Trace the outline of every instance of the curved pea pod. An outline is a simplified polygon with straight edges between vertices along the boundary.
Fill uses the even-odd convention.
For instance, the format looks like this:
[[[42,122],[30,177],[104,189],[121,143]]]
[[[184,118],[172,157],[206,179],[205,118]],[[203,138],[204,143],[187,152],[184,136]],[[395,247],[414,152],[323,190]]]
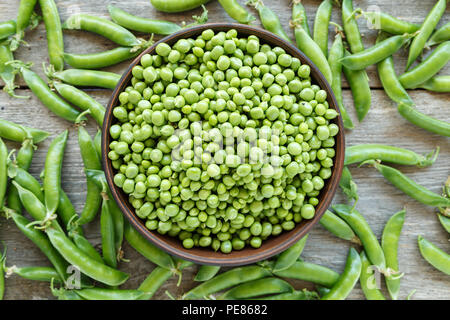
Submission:
[[[411,35],[407,34],[405,35],[399,35],[390,37],[384,40],[378,42],[373,46],[357,53],[352,54],[348,55],[341,59],[341,62],[345,68],[352,70],[361,70],[373,64],[375,64],[389,57],[399,50],[406,42],[410,39]]]
[[[367,300],[386,300],[385,298],[377,286],[375,275],[375,270],[372,269],[370,262],[367,257],[363,250],[360,255],[361,263],[361,268],[360,281],[361,287],[365,296]]]
[[[94,144],[97,154],[101,160],[102,155],[101,146],[101,130],[99,129],[96,134],[94,138]]]
[[[359,198],[357,191],[358,189],[356,183],[353,181],[351,173],[347,166],[345,166],[340,180],[339,182],[339,186],[343,192],[347,197],[349,201],[354,200],[357,202]]]
[[[390,295],[393,300],[397,300],[400,288],[400,282],[399,267],[397,255],[399,238],[401,233],[405,217],[406,211],[402,210],[391,217],[386,224],[382,235],[381,244],[386,260],[386,265],[389,270],[391,270],[392,274],[391,276],[385,278],[387,287]]]
[[[407,71],[413,63],[422,52],[428,39],[437,25],[445,11],[446,5],[447,0],[438,0],[434,6],[430,11],[419,29],[417,34],[414,38],[410,46],[408,58],[406,66]],[[450,51],[450,49],[448,48],[445,50]]]
[[[221,267],[219,266],[201,265],[194,279],[194,281],[198,281],[201,282],[206,281],[211,279],[219,272]]]
[[[12,179],[18,184],[25,189],[32,193],[40,202],[44,202],[44,195],[41,184],[29,173],[25,170],[10,162],[8,165],[8,176]]]
[[[435,245],[431,242],[419,235],[418,238],[418,243],[420,252],[424,259],[434,267],[445,274],[450,275],[450,256]]]
[[[148,295],[147,293],[136,290],[121,290],[117,289],[95,288],[87,288],[89,289],[74,290],[76,294],[86,300],[138,300],[143,298],[143,297]]]
[[[8,151],[6,146],[2,139],[0,137],[0,209],[3,207],[6,194],[8,178],[7,169]]]
[[[39,0],[39,1],[46,30],[48,51],[50,63],[54,66],[56,70],[62,70],[64,66],[63,54],[64,50],[63,34],[61,26],[61,22],[56,4],[55,4],[54,0]]]
[[[48,228],[46,232],[52,244],[65,259],[71,264],[79,269],[83,273],[95,280],[108,285],[113,286],[121,285],[128,279],[129,275],[125,273],[105,265],[91,258],[78,248],[70,239],[66,237],[64,233],[53,228]]]
[[[362,41],[361,36],[357,22],[354,16],[353,1],[351,0],[343,0],[341,8],[342,10],[342,16],[343,28],[345,33],[346,39],[350,47],[350,51],[353,53],[357,53],[363,51],[364,47]]]
[[[0,23],[0,40],[2,40],[7,38],[10,36],[15,34],[16,30],[16,21],[14,20],[9,20]]]
[[[359,122],[363,120],[370,108],[371,104],[371,92],[369,84],[369,79],[367,74],[365,70],[351,70],[343,66],[343,71],[351,89],[355,108]],[[346,55],[350,55],[349,54],[346,50]]]
[[[450,92],[450,77],[449,75],[445,75],[443,76],[435,76],[417,86],[417,88],[420,88],[436,92]]]
[[[53,287],[53,282],[51,285],[51,291],[53,295],[54,296],[58,298],[58,300],[86,300],[80,296],[73,290],[67,290],[61,287],[62,288],[57,289]]]
[[[260,298],[251,298],[251,300],[316,300],[319,298],[316,292],[310,292],[305,289],[303,290],[297,290],[292,292],[282,293],[278,294]]]
[[[418,184],[409,178],[398,170],[388,166],[379,163],[375,161],[370,160],[365,163],[373,165],[389,182],[390,182],[397,188],[412,198],[426,205],[435,207],[442,208],[450,207],[450,199],[437,194],[429,190]]]
[[[125,223],[124,234],[127,241],[134,249],[150,261],[156,264],[161,267],[171,270],[175,269],[174,263],[171,257],[166,253],[155,246],[149,242],[136,230],[128,223]]]
[[[433,33],[426,45],[430,46],[446,41],[450,40],[450,22],[448,22],[440,28]]]
[[[242,24],[248,24],[255,20],[254,16],[250,14],[247,10],[238,3],[237,0],[218,0],[221,5],[230,17]]]
[[[156,20],[144,18],[132,15],[129,13],[119,8],[112,5],[108,5],[108,10],[112,20],[123,27],[127,28],[128,30],[132,30],[140,32],[153,33],[155,34],[168,35],[179,31],[183,28],[172,22],[160,20]]]
[[[35,144],[43,141],[49,136],[48,132],[33,128],[20,125],[10,121],[2,119],[0,119],[0,137],[9,140],[18,142],[22,142],[27,139],[30,134]]]
[[[350,248],[345,267],[344,271],[330,291],[321,298],[323,300],[343,300],[347,298],[347,297],[353,289],[360,276],[361,270],[361,260],[359,255],[355,249]]]
[[[388,145],[378,144],[360,144],[348,147],[347,146],[345,154],[344,165],[348,165],[356,163],[362,163],[368,160],[376,160],[403,165],[414,165],[420,167],[424,167],[432,165],[435,161],[439,153],[439,147],[429,153],[430,154],[424,155],[418,154],[411,150]]]
[[[101,263],[105,263],[104,262],[101,256],[88,240],[83,236],[79,234],[71,232],[70,234],[69,232],[69,236],[77,247],[87,255],[91,258]]]
[[[306,244],[307,238],[308,238],[308,234],[307,234],[293,245],[289,248],[281,253],[278,257],[272,271],[274,273],[284,270],[292,266],[297,260],[300,256]]]
[[[450,61],[450,41],[447,41],[440,44],[428,57],[415,67],[399,76],[399,80],[404,88],[413,88],[430,79]]]
[[[171,13],[176,12],[181,12],[191,10],[200,6],[210,1],[208,0],[187,0],[183,1],[173,0],[150,0],[151,4],[158,10],[163,12],[167,12]]]
[[[294,21],[298,21],[300,24],[310,37],[311,37],[311,33],[308,24],[307,16],[306,15],[306,11],[302,3],[300,2],[303,0],[293,0],[292,3],[292,20]]]
[[[406,33],[411,34],[420,29],[420,25],[412,23],[399,19],[388,14],[383,12],[378,11],[368,12],[363,11],[362,13],[365,18],[371,23],[371,28],[381,30],[391,34],[402,35]]]
[[[246,282],[263,278],[271,276],[271,272],[265,268],[257,266],[246,266],[232,269],[217,276],[197,286],[186,293],[183,297],[183,299],[202,299],[209,296],[209,295],[220,291],[236,285],[241,284]]]
[[[441,214],[438,214],[438,218],[441,224],[448,233],[450,233],[450,218],[445,216]]]
[[[38,0],[25,0],[20,2],[16,20],[16,26],[15,35],[12,40],[11,45],[11,50],[14,51],[18,48],[24,36],[25,30],[30,24],[32,29],[39,23],[40,17],[38,17],[34,11],[35,6]]]
[[[108,266],[115,268],[117,267],[117,255],[115,246],[114,227],[114,222],[111,215],[108,204],[108,200],[104,200],[102,206],[101,214],[100,219],[102,242],[102,247],[103,259]]]
[[[229,290],[217,298],[219,300],[235,300],[255,298],[261,296],[278,293],[278,294],[285,293],[291,293],[295,290],[290,284],[283,280],[278,278],[272,277],[266,277],[268,278],[259,279],[248,282],[237,286]]]
[[[275,34],[286,41],[291,42],[289,37],[284,30],[278,17],[270,8],[263,4],[262,0],[251,0],[246,3],[253,5],[257,11],[260,17],[261,22],[264,28],[265,29]]]
[[[300,280],[311,282],[320,285],[327,287],[331,287],[335,284],[339,277],[339,274],[333,270],[326,267],[315,264],[302,261],[296,261],[292,266],[287,269],[278,272],[274,272],[274,275],[281,277]]]
[[[57,212],[58,216],[66,230],[71,228],[70,227],[69,225],[78,215],[70,199],[65,192],[61,189],[60,191],[60,195],[58,207]],[[71,230],[71,232],[76,233],[82,235],[83,231],[81,227],[78,227],[73,230]]]
[[[14,60],[14,57],[9,47],[5,45],[0,44],[0,79],[2,79],[4,83],[4,87],[3,90],[13,97],[18,98],[29,98],[29,96],[19,96],[15,94],[14,89],[17,88],[15,81],[16,75],[12,66],[8,65],[9,62]]]
[[[97,87],[109,89],[115,89],[121,77],[121,75],[111,72],[101,71],[95,70],[73,69],[67,69],[62,71],[54,72],[48,69],[47,76],[52,79],[57,79],[74,86],[78,86]]]
[[[445,136],[450,137],[450,123],[430,117],[418,111],[414,106],[407,104],[403,103],[399,103],[397,108],[400,115],[413,124],[428,131],[432,132],[436,134]]]
[[[357,244],[361,244],[360,240],[346,222],[330,211],[326,210],[319,222],[323,227],[336,236],[341,239],[350,241]]]
[[[153,270],[141,284],[138,288],[138,290],[147,293],[147,295],[141,299],[150,299],[155,293],[167,280],[173,276],[173,271],[158,266]]]
[[[371,263],[376,266],[381,273],[386,274],[386,262],[385,258],[384,253],[379,243],[377,238],[370,227],[367,222],[361,214],[355,209],[349,206],[342,204],[333,205],[333,208],[338,215],[347,222],[357,235],[360,239],[366,253]]]
[[[6,268],[6,277],[10,277],[13,273],[25,279],[30,280],[36,281],[51,282],[53,278],[56,283],[63,283],[59,275],[55,269],[50,267],[21,267],[14,266]]]
[[[313,35],[313,39],[319,46],[326,57],[328,56],[328,32],[329,26],[332,10],[333,4],[331,0],[323,0],[317,9],[314,24]]]

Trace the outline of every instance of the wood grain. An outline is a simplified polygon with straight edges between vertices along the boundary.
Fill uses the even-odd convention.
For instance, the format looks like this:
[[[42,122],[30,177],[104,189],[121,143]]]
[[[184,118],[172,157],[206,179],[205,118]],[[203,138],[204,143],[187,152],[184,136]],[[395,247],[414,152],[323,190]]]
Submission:
[[[440,225],[432,208],[422,205],[407,197],[384,180],[374,168],[352,166],[351,171],[359,188],[360,200],[356,208],[365,216],[376,235],[380,237],[384,226],[389,217],[403,207],[407,209],[406,221],[400,241],[399,258],[401,270],[405,275],[402,279],[400,298],[404,299],[414,289],[418,289],[413,299],[450,299],[450,278],[430,266],[420,255],[417,245],[417,235],[423,235],[449,253],[448,235]],[[434,192],[440,192],[442,185],[450,173],[450,140],[427,132],[408,123],[397,113],[395,106],[380,88],[380,83],[374,67],[369,67],[368,72],[372,89],[372,108],[363,123],[358,123],[352,105],[351,93],[344,89],[344,100],[356,125],[355,130],[346,133],[347,146],[364,143],[383,143],[408,148],[420,153],[427,153],[439,145],[442,150],[435,164],[429,168],[398,167],[406,174]],[[49,111],[33,96],[28,100],[11,99],[6,93],[0,92],[0,118],[46,130],[54,137],[68,127],[70,132],[63,168],[63,186],[79,213],[82,209],[86,193],[85,179],[77,142],[76,130],[70,123],[58,118]],[[186,13],[170,14],[161,13],[152,8],[148,1],[130,0],[125,7],[124,1],[88,0],[56,1],[63,21],[72,13],[82,12],[107,17],[107,4],[111,3],[137,15],[173,21],[190,21],[190,16],[202,12],[198,9]],[[305,260],[330,267],[339,272],[343,270],[349,244],[334,237],[320,226],[316,226],[311,232],[303,256]],[[48,265],[46,258],[32,243],[21,234],[12,222],[0,218],[0,241],[4,241],[8,247],[8,265],[29,266],[41,266]],[[359,6],[366,10],[375,5],[383,11],[415,23],[420,23],[434,4],[434,0],[418,1],[399,0],[355,1],[355,7]],[[15,58],[36,63],[34,69],[42,75],[41,63],[48,61],[46,48],[45,29],[42,23],[37,28],[27,33],[26,37],[29,47],[20,47]],[[28,281],[12,275],[6,282],[6,299],[53,299],[48,284]],[[449,95],[431,93],[420,89],[409,92],[421,111],[446,121],[450,121]],[[84,32],[64,31],[66,52],[91,52],[114,48],[113,44],[98,36]],[[121,269],[131,274],[130,280],[122,287],[135,289],[154,267],[125,243],[124,250],[129,262],[120,264]],[[191,267],[185,270],[180,288],[176,286],[178,278],[172,278],[155,294],[155,299],[168,299],[164,292],[168,290],[177,297],[195,285],[192,280],[197,267]],[[290,0],[268,1],[264,2],[277,13],[286,28],[291,14]],[[50,138],[39,145],[30,172],[37,177],[42,169],[47,149],[50,143]],[[15,18],[19,2],[14,0],[0,1],[0,21]],[[233,22],[215,0],[207,5],[211,22]],[[99,219],[85,227],[87,237],[96,247],[100,246]],[[376,32],[368,29],[363,18],[359,22],[365,45],[370,47],[374,42]],[[311,29],[318,0],[303,0]],[[111,92],[107,90],[86,90],[99,102],[106,104]],[[406,55],[404,51],[395,56],[397,72],[401,72],[405,65]],[[349,298],[364,299],[362,292],[358,284]],[[292,281],[296,288],[314,288],[311,284],[298,281]],[[334,7],[332,20],[341,23],[340,10]],[[127,63],[106,69],[121,73]],[[86,127],[93,136],[97,129],[91,120]],[[32,95],[20,79],[23,90],[18,90],[19,94]],[[334,203],[345,201],[342,194],[337,193]],[[449,8],[439,25],[449,21]],[[20,148],[19,144],[7,142],[9,148]],[[449,74],[450,67],[446,66],[441,74]],[[383,292],[387,294],[383,283]],[[330,27],[330,35],[334,32]]]

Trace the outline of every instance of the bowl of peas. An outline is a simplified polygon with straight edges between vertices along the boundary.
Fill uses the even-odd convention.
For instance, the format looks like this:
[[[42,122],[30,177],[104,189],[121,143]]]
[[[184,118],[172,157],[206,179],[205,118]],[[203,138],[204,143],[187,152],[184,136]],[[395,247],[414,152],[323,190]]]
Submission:
[[[319,220],[330,204],[342,174],[345,148],[343,126],[335,98],[329,85],[316,66],[297,48],[272,33],[247,25],[213,23],[187,28],[162,39],[143,52],[132,62],[114,91],[107,108],[102,135],[103,165],[111,193],[131,225],[153,244],[180,258],[202,264],[230,266],[247,264],[266,259],[281,252],[301,239]]]

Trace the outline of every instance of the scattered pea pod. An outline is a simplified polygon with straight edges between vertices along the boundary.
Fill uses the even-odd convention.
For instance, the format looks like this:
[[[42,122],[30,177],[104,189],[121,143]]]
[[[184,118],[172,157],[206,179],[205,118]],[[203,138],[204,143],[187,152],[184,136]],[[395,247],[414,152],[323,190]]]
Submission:
[[[97,154],[101,160],[102,155],[101,146],[101,130],[99,129],[96,134],[93,141],[94,141],[94,144]]]
[[[0,23],[0,40],[6,39],[7,38],[12,35],[16,32],[16,21],[14,20],[9,20]]]
[[[441,214],[438,214],[438,218],[441,224],[448,233],[450,233],[450,218],[447,217]]]
[[[64,69],[63,51],[64,53],[63,31],[62,33],[61,23],[57,7],[54,0],[39,0],[40,5],[46,30],[47,38],[48,51],[50,63],[54,66],[57,71]]]
[[[262,24],[265,29],[277,35],[281,38],[288,42],[292,42],[289,37],[284,30],[278,17],[275,13],[260,0],[249,0],[247,3],[255,7],[259,14],[260,19]]]
[[[101,256],[98,252],[86,238],[80,234],[71,232],[69,235],[75,245],[83,252],[91,258],[103,264],[104,262],[103,258]]]
[[[313,35],[313,39],[318,45],[321,49],[326,58],[328,55],[328,33],[333,4],[331,0],[324,0],[317,9],[314,24]]]
[[[435,50],[424,60],[422,62],[412,69],[399,76],[399,80],[404,88],[413,88],[430,79],[450,61],[450,41],[446,41],[437,46]]]
[[[384,274],[388,274],[388,271],[386,267],[386,262],[384,254],[376,236],[374,234],[372,230],[363,216],[355,209],[349,206],[342,204],[337,204],[332,207],[338,215],[347,222],[360,239],[366,253],[371,263],[377,267],[379,271]]]
[[[400,115],[413,124],[428,131],[441,135],[445,136],[450,137],[450,123],[437,119],[433,118],[422,113],[417,110],[414,106],[403,103],[398,103],[398,111]]]
[[[428,262],[434,267],[444,273],[450,276],[450,256],[435,245],[421,236],[419,234],[418,239],[418,243],[420,251],[424,259]]]
[[[420,84],[415,88],[422,88],[430,91],[439,92],[450,92],[450,77],[449,75],[446,75],[442,76],[435,76],[431,78],[425,82]]]
[[[0,211],[2,207],[3,209],[7,188],[8,176],[7,171],[8,151],[6,146],[2,139],[0,137]]]
[[[57,79],[74,86],[78,86],[97,87],[109,89],[115,89],[121,77],[121,75],[111,72],[101,71],[95,70],[73,69],[67,69],[62,71],[56,72],[48,68],[47,72],[47,76],[51,79]]]
[[[14,68],[7,64],[14,60],[13,54],[8,46],[4,44],[0,44],[0,79],[2,79],[4,83],[4,87],[3,90],[13,97],[18,98],[30,98],[27,96],[20,96],[15,94],[14,89],[17,88],[15,81],[15,75]]]
[[[268,278],[259,279],[244,283],[237,286],[227,291],[221,295],[216,299],[221,300],[235,300],[255,298],[271,294],[291,293],[295,290],[290,284],[283,280],[278,278],[272,277],[266,277]]]
[[[395,273],[399,273],[399,268],[397,255],[398,249],[398,244],[404,221],[406,212],[407,211],[403,210],[398,212],[391,217],[386,224],[382,235],[381,244],[386,260],[386,264],[387,268],[392,269]],[[400,288],[400,276],[394,274],[394,275],[390,277],[386,277],[386,284],[390,295],[393,300],[397,300]]]
[[[372,269],[370,262],[367,257],[363,250],[360,255],[361,263],[361,268],[360,281],[361,287],[365,296],[367,300],[385,300],[385,298],[377,286],[375,276],[375,270]]]
[[[420,25],[411,23],[397,18],[390,15],[386,13],[378,11],[370,12],[362,11],[362,15],[371,23],[372,28],[381,30],[391,34],[398,35],[402,35],[406,33],[411,34],[419,30]]]
[[[146,299],[150,299],[155,293],[167,280],[173,276],[173,271],[158,266],[153,270],[141,284],[138,288],[138,290],[147,293]]]
[[[53,278],[58,283],[63,283],[58,273],[54,268],[50,267],[22,267],[12,266],[6,268],[6,277],[10,277],[13,273],[25,279],[30,280],[36,281],[51,282]]]
[[[70,226],[71,221],[79,216],[78,215],[71,201],[65,192],[61,189],[60,191],[60,195],[59,202],[57,210],[57,214],[62,223],[65,228],[70,229],[68,226]],[[82,228],[80,227],[75,228],[77,229],[72,230],[71,229],[72,233],[76,233],[82,235],[83,233]]]
[[[208,2],[210,0],[187,0],[183,1],[173,0],[150,0],[151,4],[158,10],[163,12],[167,12],[171,13],[176,12],[181,12],[190,10],[199,7],[204,4]]]
[[[450,22],[448,22],[440,28],[433,33],[426,45],[428,46],[432,46],[440,43],[446,41],[450,40]]]
[[[211,279],[219,272],[221,267],[220,266],[202,265],[201,265],[195,277],[194,276],[194,281],[198,281],[201,282],[206,281]]]
[[[419,185],[398,170],[388,166],[379,163],[373,160],[366,161],[366,163],[372,165],[390,182],[397,188],[412,198],[426,205],[435,207],[442,208],[450,207],[450,199],[437,194]]]
[[[292,292],[283,293],[275,295],[271,295],[266,297],[258,298],[251,298],[251,300],[317,300],[318,296],[316,292],[310,292],[305,289],[303,290],[295,290]]]
[[[148,295],[146,293],[138,290],[121,290],[117,289],[95,288],[87,288],[89,289],[74,290],[76,294],[86,300],[138,300]]]
[[[108,266],[115,268],[117,267],[117,255],[115,245],[114,227],[114,223],[109,209],[108,200],[104,200],[102,206],[101,214],[100,219],[102,242],[102,247],[103,259]]]
[[[36,13],[35,15],[34,10],[37,0],[22,0],[20,2],[17,16],[16,21],[16,27],[15,34],[16,34],[13,38],[10,46],[12,51],[15,51],[23,40],[25,30],[30,24],[34,25],[38,23],[39,20],[36,17]]]
[[[308,24],[307,16],[306,15],[306,11],[302,3],[300,2],[303,0],[293,0],[292,3],[292,16],[293,20],[297,20],[310,37],[311,37],[311,33]]]
[[[358,190],[356,183],[354,182],[350,171],[346,165],[343,170],[341,178],[339,182],[339,186],[343,192],[347,197],[349,201],[354,200],[355,200],[355,204],[358,201],[359,197],[357,192]]]
[[[249,13],[246,9],[239,4],[237,0],[218,0],[218,1],[229,16],[240,23],[244,24],[248,24],[253,21],[255,20],[254,16]]]
[[[345,267],[344,271],[329,292],[323,296],[322,296],[321,300],[342,300],[346,299],[354,287],[360,276],[361,270],[361,260],[359,255],[354,248],[350,248]]]
[[[340,218],[332,212],[327,209],[319,222],[323,227],[336,236],[341,239],[350,241],[357,244],[361,244],[359,239],[345,221]]]
[[[364,49],[358,25],[354,16],[353,1],[351,0],[342,0],[342,16],[343,28],[345,33],[346,39],[350,47],[350,51],[353,53],[357,53],[363,51]]]
[[[44,202],[44,196],[41,184],[29,173],[25,170],[17,166],[18,165],[12,162],[9,162],[8,167],[8,176],[12,179],[22,187],[33,194],[40,202]]]
[[[424,167],[432,165],[435,161],[439,153],[439,147],[438,147],[425,156],[417,153],[411,150],[388,145],[378,144],[361,144],[352,146],[346,148],[344,163],[345,166],[356,163],[361,163],[367,160],[376,160],[403,165],[412,165],[420,167]]]
[[[274,273],[287,269],[293,265],[300,256],[306,244],[307,238],[308,238],[308,234],[307,234],[293,245],[289,248],[281,253],[278,257],[272,271]]]
[[[36,144],[46,139],[49,135],[49,133],[44,131],[24,126],[15,123],[4,119],[0,119],[0,137],[9,140],[18,142],[22,142],[26,140],[30,134],[34,142]]]
[[[410,46],[408,58],[406,66],[407,71],[413,63],[422,52],[424,48],[427,41],[444,13],[446,8],[446,4],[447,0],[438,0],[423,22],[412,42]],[[447,46],[446,51],[450,53],[450,50]]]
[[[266,277],[271,275],[270,271],[265,268],[257,266],[248,266],[244,267],[240,267],[232,269],[217,276],[197,286],[186,293],[183,297],[183,299],[202,299],[212,294],[236,285]]]

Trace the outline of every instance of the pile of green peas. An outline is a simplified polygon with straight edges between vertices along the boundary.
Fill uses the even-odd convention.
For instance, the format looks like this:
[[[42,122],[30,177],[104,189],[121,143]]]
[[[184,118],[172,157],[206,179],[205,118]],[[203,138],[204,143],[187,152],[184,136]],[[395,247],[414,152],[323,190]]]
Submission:
[[[320,192],[331,175],[335,153],[335,137],[340,129],[333,121],[339,114],[328,106],[326,91],[311,82],[310,67],[285,52],[282,48],[260,43],[259,38],[253,35],[242,39],[234,29],[216,33],[209,28],[195,38],[178,40],[173,46],[163,43],[158,44],[153,55],[145,54],[132,70],[131,84],[119,96],[119,102],[112,112],[117,121],[110,129],[111,138],[109,157],[116,172],[113,182],[127,194],[137,216],[144,220],[148,229],[179,238],[185,248],[211,247],[224,253],[242,249],[247,246],[258,248],[265,239],[293,229],[303,219],[313,219]]]

